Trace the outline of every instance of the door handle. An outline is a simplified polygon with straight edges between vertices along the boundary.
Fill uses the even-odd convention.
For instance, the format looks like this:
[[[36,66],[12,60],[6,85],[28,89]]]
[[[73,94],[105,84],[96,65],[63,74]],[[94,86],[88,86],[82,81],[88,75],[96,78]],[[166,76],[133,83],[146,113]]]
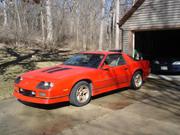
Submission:
[[[128,68],[124,68],[124,70],[128,70]]]

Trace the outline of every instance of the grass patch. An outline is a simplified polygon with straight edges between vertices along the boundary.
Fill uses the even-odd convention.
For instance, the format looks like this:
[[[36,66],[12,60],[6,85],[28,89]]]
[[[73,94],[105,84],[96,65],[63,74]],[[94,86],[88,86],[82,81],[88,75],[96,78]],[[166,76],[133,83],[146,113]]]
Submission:
[[[36,65],[37,68],[41,68],[51,66],[57,65],[63,63],[58,61],[52,62],[48,61],[50,62],[37,62]]]

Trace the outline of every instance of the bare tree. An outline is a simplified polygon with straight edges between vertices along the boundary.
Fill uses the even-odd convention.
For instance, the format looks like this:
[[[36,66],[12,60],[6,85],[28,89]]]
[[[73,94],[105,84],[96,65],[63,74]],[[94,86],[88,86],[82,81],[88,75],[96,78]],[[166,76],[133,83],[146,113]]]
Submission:
[[[41,22],[42,36],[43,45],[45,42],[45,24],[44,21],[45,23],[44,19],[44,15],[42,9],[41,11]]]
[[[120,43],[119,38],[120,32],[118,23],[119,23],[120,9],[120,1],[118,0],[116,0],[116,32],[115,45],[115,49],[119,49],[120,48],[119,41]]]
[[[102,45],[103,47],[103,39],[104,27],[104,23],[105,9],[105,0],[102,0],[102,4],[101,2],[102,6],[102,7],[101,11],[102,9],[101,13],[101,17],[100,28],[99,41],[99,50],[102,50],[103,49]]]
[[[5,0],[2,1],[3,5],[3,9],[4,21],[3,25],[6,27],[8,25],[8,21],[7,16],[8,18],[7,13],[7,4]]]
[[[1,4],[0,9],[0,15],[3,17],[0,17],[0,28],[7,28],[2,30],[6,31],[0,33],[0,40],[3,37],[19,41],[23,41],[31,43],[37,42],[40,45],[46,42],[47,46],[52,43],[55,45],[49,46],[54,48],[61,47],[67,47],[75,49],[87,50],[89,49],[94,50],[98,49],[103,51],[103,48],[114,48],[119,49],[120,47],[119,29],[118,26],[119,17],[127,10],[127,6],[126,1],[133,1],[131,0],[72,0],[0,0]],[[8,24],[8,27],[4,27],[4,26]]]
[[[19,12],[18,5],[18,0],[14,0],[15,8],[16,13],[18,21],[18,27],[21,34],[22,31],[22,25]]]
[[[49,43],[53,41],[53,27],[52,18],[52,14],[51,10],[52,0],[46,0],[46,6],[45,4],[46,9],[47,23],[47,40],[46,38],[47,42],[49,42]]]

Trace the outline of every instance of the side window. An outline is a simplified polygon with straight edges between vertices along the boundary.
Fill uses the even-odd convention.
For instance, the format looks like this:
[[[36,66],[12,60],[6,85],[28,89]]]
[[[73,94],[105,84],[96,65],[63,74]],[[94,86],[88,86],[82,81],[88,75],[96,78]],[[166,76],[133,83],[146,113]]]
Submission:
[[[110,66],[113,67],[120,65],[124,65],[125,63],[125,61],[122,55],[118,54],[111,54],[113,55],[108,55],[105,61],[105,65],[106,64]]]
[[[119,59],[118,65],[122,65],[126,64],[126,63],[122,55],[121,56],[120,54]]]

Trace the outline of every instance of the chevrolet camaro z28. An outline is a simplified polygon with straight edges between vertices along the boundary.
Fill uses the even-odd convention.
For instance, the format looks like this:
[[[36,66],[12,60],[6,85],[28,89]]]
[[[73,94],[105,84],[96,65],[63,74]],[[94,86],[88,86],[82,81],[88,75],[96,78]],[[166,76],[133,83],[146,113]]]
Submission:
[[[18,99],[22,101],[41,104],[51,104],[68,101],[73,105],[78,106],[82,106],[88,104],[92,96],[93,96],[110,91],[115,90],[126,87],[130,87],[134,89],[139,89],[142,85],[144,80],[146,79],[150,72],[150,66],[149,61],[143,60],[136,61],[125,53],[118,51],[103,51],[101,52],[84,52],[77,54],[73,56],[62,64],[57,66],[44,68],[28,72],[16,78],[15,82],[14,91],[14,96]]]

